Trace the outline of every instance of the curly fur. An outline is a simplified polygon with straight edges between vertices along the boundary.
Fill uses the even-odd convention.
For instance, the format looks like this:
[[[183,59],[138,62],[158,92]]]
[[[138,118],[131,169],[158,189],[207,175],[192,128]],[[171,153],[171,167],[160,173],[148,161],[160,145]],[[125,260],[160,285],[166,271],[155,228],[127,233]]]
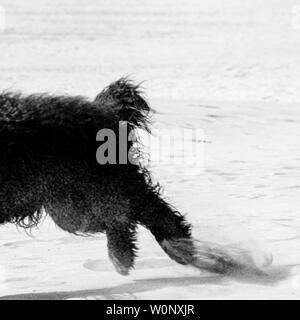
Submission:
[[[0,224],[13,223],[24,228],[29,228],[38,224],[42,216],[43,207],[61,229],[74,234],[88,235],[92,233],[106,232],[109,256],[117,271],[122,274],[127,274],[134,265],[134,260],[137,252],[136,239],[136,228],[139,223],[150,230],[164,251],[175,261],[181,264],[194,266],[201,269],[222,273],[230,273],[233,269],[238,270],[242,269],[249,270],[249,263],[242,264],[222,249],[216,251],[214,247],[198,242],[191,237],[191,226],[182,215],[162,198],[160,186],[153,183],[149,171],[136,163],[99,165],[96,159],[96,151],[99,143],[96,139],[97,132],[104,128],[113,130],[118,136],[119,122],[126,122],[130,129],[142,128],[149,131],[150,109],[139,87],[124,77],[108,86],[92,101],[82,97],[56,96],[40,94],[26,96],[7,92],[0,94]],[[128,141],[127,148],[131,150],[133,142]]]
[[[127,274],[129,269],[133,267],[136,250],[136,224],[141,224],[149,228],[159,243],[166,239],[190,238],[190,226],[183,216],[161,198],[159,185],[153,185],[149,171],[137,164],[117,165],[100,165],[96,162],[95,155],[97,147],[96,134],[101,128],[109,128],[118,133],[120,121],[126,121],[131,130],[138,127],[149,131],[150,109],[138,86],[123,77],[106,88],[92,101],[82,97],[56,96],[46,94],[24,95],[4,92],[0,96],[0,223],[14,223],[27,229],[38,224],[44,208],[60,228],[74,234],[85,234],[105,232],[108,240],[109,255],[117,270],[123,274]],[[129,142],[128,149],[133,144]]]

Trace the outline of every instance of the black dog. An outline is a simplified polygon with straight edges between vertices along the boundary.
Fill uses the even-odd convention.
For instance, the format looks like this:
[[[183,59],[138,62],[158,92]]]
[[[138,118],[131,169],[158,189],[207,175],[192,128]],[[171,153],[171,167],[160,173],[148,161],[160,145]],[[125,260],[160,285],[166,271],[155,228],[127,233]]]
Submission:
[[[90,234],[100,232],[106,232],[109,256],[117,271],[126,275],[134,265],[134,260],[137,248],[135,244],[137,224],[141,224],[150,230],[162,248],[172,259],[181,264],[188,264],[218,272],[224,272],[234,264],[225,257],[208,252],[200,259],[191,236],[191,227],[182,215],[168,204],[160,195],[160,187],[152,183],[149,172],[140,165],[132,163],[99,165],[95,158],[96,150],[99,145],[96,141],[96,133],[103,128],[113,129],[118,135],[119,121],[126,121],[129,129],[142,128],[149,130],[148,124],[150,109],[140,92],[138,86],[125,79],[121,79],[105,89],[92,101],[79,97],[40,95],[23,96],[18,94],[4,93],[0,96],[0,223],[13,223],[26,228],[32,227],[39,222],[44,208],[58,226],[64,230],[76,234]],[[133,147],[130,141],[128,149]]]

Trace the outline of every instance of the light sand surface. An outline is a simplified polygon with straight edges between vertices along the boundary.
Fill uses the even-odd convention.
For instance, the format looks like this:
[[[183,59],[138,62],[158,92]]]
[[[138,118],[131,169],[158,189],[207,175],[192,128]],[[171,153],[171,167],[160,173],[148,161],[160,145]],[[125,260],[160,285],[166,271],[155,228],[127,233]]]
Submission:
[[[221,243],[237,243],[250,249],[259,261],[265,252],[273,254],[273,266],[265,278],[245,277],[224,277],[177,265],[166,256],[145,229],[140,228],[139,237],[140,252],[135,271],[129,277],[122,277],[115,272],[107,257],[105,235],[88,238],[76,237],[59,230],[48,217],[31,236],[11,225],[0,226],[0,294],[3,298],[48,299],[300,299],[300,293],[300,144],[300,31],[292,27],[293,7],[298,1],[260,0],[200,1],[115,1],[1,0],[0,5],[6,10],[6,29],[0,33],[0,88],[28,93],[49,91],[55,93],[80,94],[93,98],[105,85],[126,74],[138,81],[147,80],[144,84],[151,106],[156,109],[155,128],[195,128],[205,130],[205,170],[189,166],[153,165],[153,173],[165,188],[165,195],[194,224],[194,236],[199,239]]]

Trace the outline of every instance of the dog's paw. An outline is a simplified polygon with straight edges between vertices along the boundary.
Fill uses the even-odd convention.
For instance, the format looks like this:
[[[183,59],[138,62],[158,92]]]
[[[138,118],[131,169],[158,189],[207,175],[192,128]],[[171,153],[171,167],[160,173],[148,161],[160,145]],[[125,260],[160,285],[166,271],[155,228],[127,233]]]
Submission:
[[[129,275],[130,267],[125,266],[112,252],[109,252],[109,257],[115,268],[118,273],[125,276],[128,275]]]

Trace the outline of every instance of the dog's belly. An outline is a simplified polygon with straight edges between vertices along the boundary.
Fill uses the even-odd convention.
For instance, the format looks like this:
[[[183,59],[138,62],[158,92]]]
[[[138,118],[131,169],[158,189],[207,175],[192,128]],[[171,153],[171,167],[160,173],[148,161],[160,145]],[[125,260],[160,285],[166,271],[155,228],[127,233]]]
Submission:
[[[88,211],[84,211],[85,207],[80,208],[76,205],[70,203],[63,202],[59,203],[55,203],[47,204],[45,207],[46,212],[50,215],[54,222],[62,229],[68,232],[78,234],[83,233],[104,232],[105,228],[105,224],[101,217],[102,216],[95,217],[91,216]]]
[[[63,162],[40,163],[36,162],[35,170],[30,172],[25,170],[14,175],[10,175],[0,187],[0,223],[9,222],[17,222],[24,219],[30,218],[36,219],[33,221],[36,225],[40,216],[41,208],[44,207],[46,212],[62,230],[72,233],[89,233],[104,232],[107,226],[116,223],[121,223],[128,221],[130,214],[130,201],[124,191],[125,189],[124,184],[127,178],[119,175],[121,171],[115,168],[108,170],[101,170],[97,167],[92,169],[84,163],[78,160]]]
[[[95,193],[91,185],[89,193],[82,194],[80,190],[75,188],[73,191],[64,198],[62,198],[58,201],[53,201],[45,205],[45,210],[52,218],[57,225],[64,230],[73,233],[91,233],[104,232],[109,224],[110,224],[114,221],[116,222],[127,221],[129,218],[129,201],[121,197],[119,193],[110,191],[110,193],[102,187],[97,189],[99,192]]]

